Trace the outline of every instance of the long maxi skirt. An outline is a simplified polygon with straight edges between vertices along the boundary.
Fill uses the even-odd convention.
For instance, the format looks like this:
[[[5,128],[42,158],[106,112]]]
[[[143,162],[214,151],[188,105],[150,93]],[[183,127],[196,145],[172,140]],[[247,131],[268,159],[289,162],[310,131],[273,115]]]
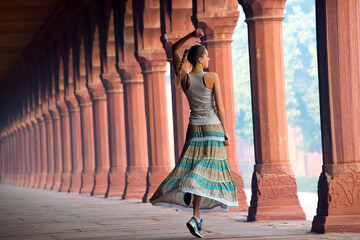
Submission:
[[[185,193],[189,193],[201,196],[200,212],[209,212],[217,210],[227,211],[229,207],[233,207],[238,206],[236,187],[231,175],[227,159],[226,148],[224,144],[225,138],[223,128],[221,124],[215,124],[213,125],[189,125],[183,150],[178,162],[166,179],[162,182],[150,200],[153,205],[160,206],[174,207],[186,211],[192,211],[193,206],[191,201],[189,205],[185,204],[184,197]]]

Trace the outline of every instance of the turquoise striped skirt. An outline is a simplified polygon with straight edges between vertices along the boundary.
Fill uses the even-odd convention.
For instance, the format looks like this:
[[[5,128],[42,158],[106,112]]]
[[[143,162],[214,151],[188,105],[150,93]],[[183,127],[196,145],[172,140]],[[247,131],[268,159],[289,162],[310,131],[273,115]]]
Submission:
[[[187,133],[186,140],[182,153],[178,162],[166,179],[162,182],[150,200],[151,203],[156,206],[164,206],[173,207],[184,210],[192,211],[192,200],[189,205],[185,204],[184,199],[185,192],[201,196],[200,212],[209,212],[217,210],[227,211],[229,207],[233,207],[238,206],[236,187],[231,175],[227,160],[226,149],[224,142],[225,139],[223,129],[221,124],[215,124],[213,125],[189,125]]]

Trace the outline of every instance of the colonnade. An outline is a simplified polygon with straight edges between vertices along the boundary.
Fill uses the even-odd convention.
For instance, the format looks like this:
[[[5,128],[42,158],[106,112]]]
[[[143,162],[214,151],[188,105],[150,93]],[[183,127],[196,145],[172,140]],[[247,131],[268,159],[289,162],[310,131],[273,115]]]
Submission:
[[[166,98],[165,71],[167,62],[171,62],[171,47],[174,42],[195,28],[202,28],[206,35],[200,40],[208,49],[210,60],[209,71],[217,72],[220,79],[228,129],[232,143],[227,149],[229,165],[238,190],[239,206],[236,211],[249,211],[248,220],[306,219],[299,203],[294,175],[289,160],[286,114],[282,33],[283,12],[287,0],[243,0],[235,1],[149,0],[105,1],[95,0],[69,1],[62,4],[57,14],[51,18],[47,28],[21,59],[12,75],[18,86],[4,111],[7,120],[1,123],[0,138],[1,182],[20,186],[100,196],[147,200],[171,170]],[[313,231],[360,231],[360,216],[358,179],[360,174],[359,73],[359,9],[358,0],[337,1],[324,0],[316,2],[321,116],[324,163],[319,182],[319,200],[317,214],[313,222]],[[255,163],[252,184],[252,194],[250,208],[246,202],[243,183],[237,159],[231,50],[232,35],[239,16],[238,3],[243,7],[248,28],[255,149]],[[172,86],[172,95],[175,159],[179,157],[185,138],[189,114],[186,98],[179,88]],[[174,83],[174,69],[171,69],[171,78]],[[190,41],[184,49],[196,43]],[[343,223],[351,219],[352,224]]]

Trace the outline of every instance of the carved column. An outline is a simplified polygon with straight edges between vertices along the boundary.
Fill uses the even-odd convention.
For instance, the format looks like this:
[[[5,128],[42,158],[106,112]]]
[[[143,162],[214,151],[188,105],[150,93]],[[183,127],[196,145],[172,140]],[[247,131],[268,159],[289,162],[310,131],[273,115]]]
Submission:
[[[62,167],[62,145],[61,126],[60,115],[56,105],[56,91],[57,87],[55,86],[59,84],[59,77],[58,66],[55,66],[59,63],[53,58],[57,57],[54,53],[54,56],[51,56],[51,61],[52,65],[51,70],[51,76],[50,78],[52,82],[51,86],[51,93],[49,101],[49,110],[51,115],[53,128],[53,163],[54,167],[53,174],[54,172],[53,179],[53,185],[51,190],[58,191],[60,190],[61,183]]]
[[[24,156],[23,160],[24,162],[24,168],[23,173],[24,177],[21,186],[26,187],[28,187],[27,186],[29,182],[29,164],[30,158],[29,139],[29,131],[28,131],[25,119],[25,115],[24,117],[22,126],[24,134],[23,135],[23,142],[24,150],[23,148]]]
[[[12,184],[12,174],[14,161],[13,146],[13,130],[11,125],[9,128],[9,158],[8,175],[8,182],[6,183]]]
[[[68,192],[70,188],[71,178],[72,164],[71,149],[71,139],[70,124],[69,111],[65,101],[65,86],[63,56],[60,56],[59,61],[59,90],[56,94],[56,106],[58,110],[60,116],[60,120],[61,132],[60,131],[61,139],[61,146],[62,164],[61,181],[61,185],[59,191],[62,192]],[[68,70],[68,65],[66,69]]]
[[[53,179],[54,183],[51,189],[55,191],[59,191],[61,183],[62,163],[62,154],[61,149],[62,151],[61,142],[61,129],[60,116],[58,110],[57,110],[55,105],[50,108],[50,109],[53,125],[53,135],[54,143],[53,148],[54,152],[54,175]]]
[[[15,125],[13,121],[11,124],[11,136],[12,134],[11,141],[11,157],[10,174],[10,184],[14,184],[15,182],[15,176],[16,170],[15,172],[16,164],[16,160],[17,162],[16,155],[15,147],[16,137],[16,133],[14,125]]]
[[[16,133],[14,128],[14,124],[12,121],[11,126],[11,146],[10,144],[11,152],[11,162],[10,167],[9,182],[10,184],[14,184],[15,180],[15,176],[16,158],[15,143],[16,137]]]
[[[18,171],[17,186],[23,186],[23,185],[25,178],[25,146],[24,142],[25,136],[24,127],[22,123],[22,119],[19,119],[18,128],[18,135],[17,150],[19,155],[18,164]]]
[[[17,159],[18,154],[17,153],[16,142],[17,134],[15,126],[15,124],[13,121],[12,126],[12,136],[13,134],[12,141],[12,147],[11,145],[12,157],[11,171],[10,180],[10,184],[13,184],[13,186],[16,182],[17,164],[18,158]]]
[[[284,19],[283,12],[286,0],[265,0],[250,1],[239,1],[245,12],[248,26],[252,96],[254,129],[255,151],[255,164],[252,182],[252,195],[248,218],[249,221],[262,220],[305,219],[305,215],[299,203],[295,178],[289,160],[285,92],[284,71],[282,37],[282,20]]]
[[[38,122],[36,118],[35,111],[35,109],[33,109],[34,114],[32,120],[31,118],[31,123],[33,127],[34,131],[34,140],[33,138],[34,144],[34,154],[35,160],[34,158],[35,163],[34,180],[33,188],[39,188],[40,183],[41,163],[41,159],[40,140],[40,134]]]
[[[107,105],[107,100],[105,90],[100,78],[101,70],[100,56],[99,39],[99,34],[97,26],[95,26],[94,38],[93,40],[92,63],[92,69],[88,71],[88,87],[91,98],[93,104],[94,124],[95,150],[95,178],[94,189],[92,195],[97,196],[105,196],[108,186],[108,178],[110,161],[109,158],[109,149]]]
[[[1,163],[0,170],[0,183],[2,183],[4,182],[5,164],[5,156],[6,158],[5,151],[5,140],[6,142],[5,132],[3,128],[1,133],[0,140],[0,165]]]
[[[360,40],[359,35],[360,30],[359,13],[359,1],[355,0],[343,1],[335,1],[325,0],[316,2],[317,43],[319,74],[320,104],[323,158],[323,166],[318,185],[318,203],[317,212],[312,224],[312,231],[321,232],[360,232],[360,187],[359,183],[360,177],[360,110],[359,106],[360,100],[360,78],[359,67],[360,63],[359,44]]]
[[[81,124],[80,109],[76,98],[74,94],[75,90],[74,83],[74,69],[72,49],[71,46],[69,50],[68,61],[68,69],[67,84],[65,90],[65,101],[69,112],[70,120],[70,127],[71,149],[71,154],[72,166],[70,187],[68,191],[70,192],[79,193],[81,188],[82,180],[83,161],[82,140],[82,131]],[[66,121],[66,119],[62,118],[62,122]],[[64,116],[61,116],[66,118],[66,110]],[[64,142],[63,146],[67,146]],[[63,131],[67,131],[64,128]]]
[[[82,138],[83,150],[83,165],[82,180],[82,184],[80,192],[82,194],[92,194],[94,186],[95,160],[94,137],[93,110],[93,107],[88,88],[86,86],[86,64],[84,39],[80,36],[79,55],[79,68],[75,79],[76,83],[76,87],[75,94],[78,101],[80,107],[81,119]]]
[[[196,15],[195,26],[204,30],[205,36],[201,41],[207,48],[210,60],[209,65],[209,71],[217,73],[220,79],[223,102],[225,108],[226,122],[231,141],[231,143],[227,148],[227,157],[231,173],[237,187],[239,206],[235,211],[247,211],[248,207],[244,190],[242,175],[239,168],[237,156],[237,147],[236,138],[235,119],[234,100],[233,77],[231,44],[232,40],[232,35],[238,19],[239,13],[237,9],[238,5],[236,0],[228,1],[225,4],[220,1],[202,1],[198,0],[195,7],[197,12]]]
[[[106,58],[104,57],[102,61],[104,72],[100,75],[106,91],[107,98],[108,116],[109,138],[110,164],[109,179],[109,186],[108,191],[106,194],[107,197],[122,197],[125,189],[125,176],[127,163],[126,146],[125,121],[124,110],[124,101],[123,86],[119,75],[116,68],[116,54],[115,37],[114,24],[113,10],[110,11],[110,19],[108,25],[108,31],[106,47]]]
[[[41,112],[39,114],[40,109],[39,111],[38,109],[38,113],[36,117],[38,122],[39,127],[40,149],[41,169],[40,173],[40,177],[39,188],[44,189],[46,185],[47,162],[46,156],[47,158],[46,138],[46,132],[45,121]]]
[[[52,187],[54,183],[54,145],[53,126],[53,122],[47,106],[43,111],[44,121],[45,121],[46,135],[45,141],[46,147],[46,151],[47,169],[46,182],[45,189],[46,189],[50,190]]]
[[[0,133],[0,183],[4,182],[3,181],[4,171],[4,157],[5,159],[4,154],[4,132],[3,132],[4,130],[3,129]]]
[[[126,1],[126,8],[124,16],[124,31],[122,36],[124,41],[122,59],[120,59],[119,67],[120,73],[124,87],[124,96],[127,148],[127,153],[128,163],[126,173],[126,190],[124,198],[127,199],[138,199],[143,198],[147,186],[146,182],[148,163],[148,156],[147,139],[144,94],[144,83],[139,64],[134,56],[135,47],[134,46],[132,0]]]
[[[166,88],[165,71],[166,73],[166,55],[160,40],[161,35],[160,22],[160,2],[153,0],[145,0],[144,10],[138,13],[143,15],[135,17],[137,28],[139,32],[137,35],[137,50],[138,60],[141,65],[144,80],[145,94],[145,104],[148,142],[149,158],[148,181],[148,191],[143,200],[147,201],[153,194],[157,188],[170,172],[172,168],[170,164],[170,153],[167,109]],[[138,27],[142,24],[143,28]]]
[[[20,119],[17,119],[16,122],[16,129],[17,133],[16,140],[16,151],[17,155],[16,174],[16,180],[15,185],[17,186],[21,186],[23,179],[24,160],[24,156],[23,135],[23,131],[21,124]]]
[[[27,138],[29,149],[29,180],[27,186],[28,187],[33,187],[35,178],[35,148],[34,133],[34,129],[30,117],[26,123],[26,125],[28,132],[28,140]]]
[[[181,38],[194,30],[194,28],[191,22],[191,17],[193,12],[193,8],[192,0],[184,0],[180,1],[176,0],[172,0],[170,5],[167,1],[163,8],[163,14],[166,31],[163,37],[164,46],[167,56],[167,61],[170,62],[171,80],[172,103],[174,142],[174,146],[175,162],[177,163],[184,146],[188,124],[189,124],[190,110],[187,98],[180,87],[176,86],[176,76],[172,61],[172,45]],[[199,43],[198,39],[192,38],[184,44],[180,51],[181,55],[185,49],[189,49],[191,46]],[[191,65],[186,59],[182,67],[187,71],[191,71]]]

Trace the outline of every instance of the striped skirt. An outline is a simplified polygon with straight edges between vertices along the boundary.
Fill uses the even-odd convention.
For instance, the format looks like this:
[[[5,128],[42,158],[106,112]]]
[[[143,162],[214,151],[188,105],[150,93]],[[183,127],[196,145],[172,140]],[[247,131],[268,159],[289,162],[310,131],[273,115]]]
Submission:
[[[151,203],[156,206],[165,206],[179,208],[177,209],[192,211],[192,200],[188,206],[184,201],[185,192],[201,196],[200,212],[209,212],[217,210],[227,211],[229,207],[233,207],[238,206],[236,187],[231,175],[227,159],[226,148],[224,144],[224,132],[221,124],[215,124],[213,125],[189,125],[187,132],[186,141],[182,153],[178,162],[166,179],[162,182],[150,200]]]

